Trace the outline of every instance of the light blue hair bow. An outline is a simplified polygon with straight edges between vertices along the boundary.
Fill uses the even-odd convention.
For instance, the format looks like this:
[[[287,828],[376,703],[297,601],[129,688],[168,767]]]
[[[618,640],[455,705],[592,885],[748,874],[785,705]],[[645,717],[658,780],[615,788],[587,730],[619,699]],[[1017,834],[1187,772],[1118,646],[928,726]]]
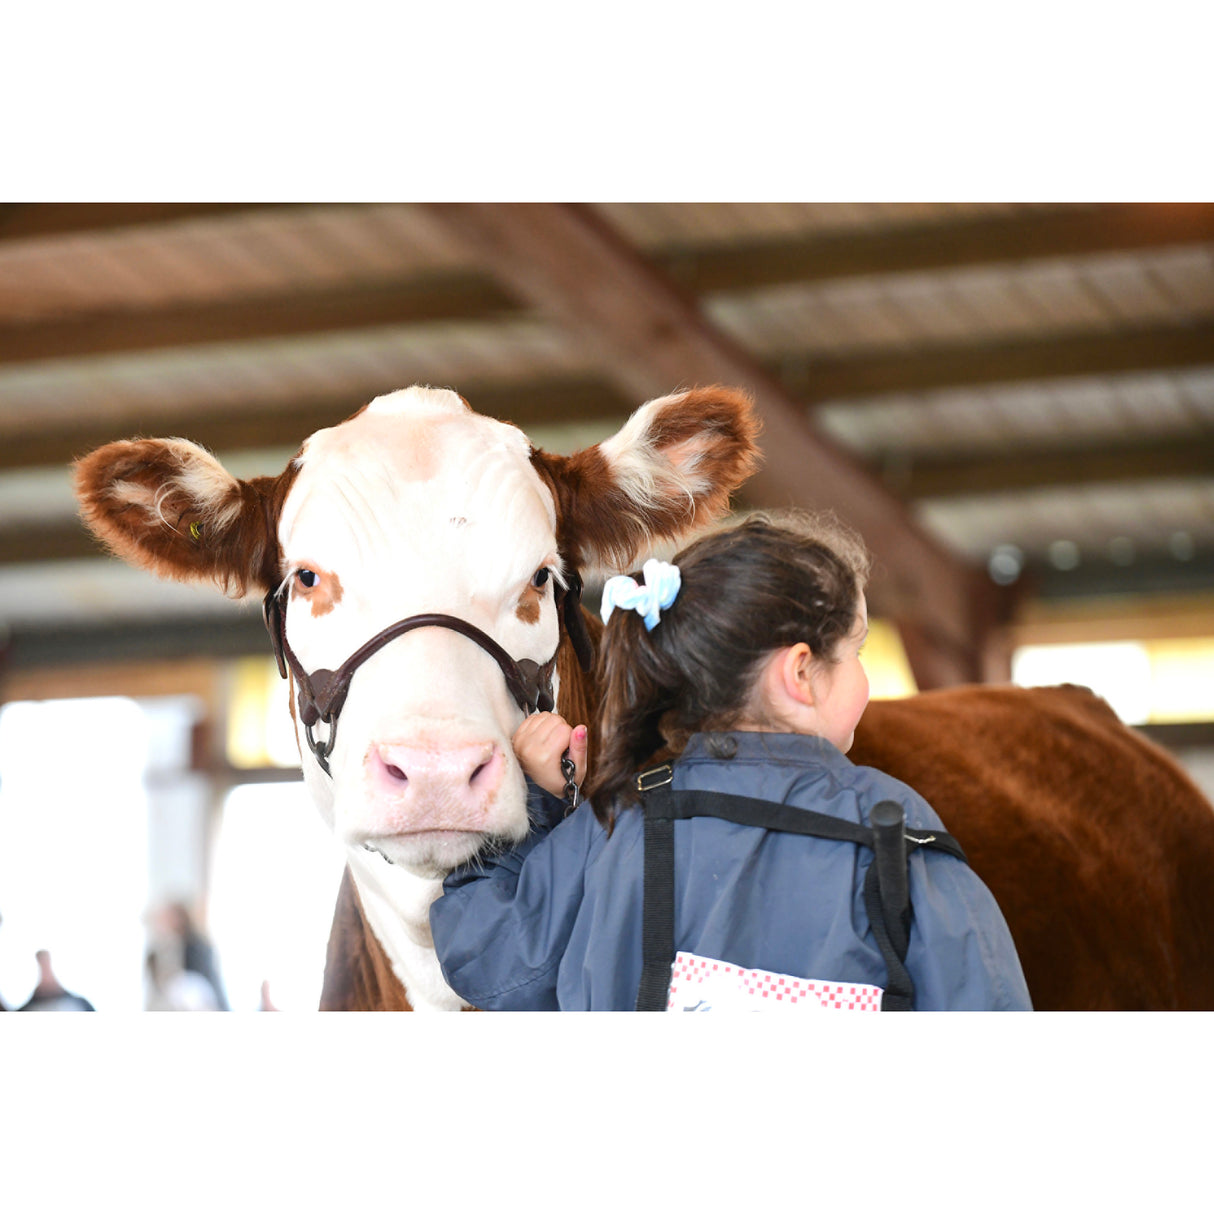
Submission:
[[[603,587],[600,614],[605,624],[615,607],[634,610],[643,617],[647,631],[651,631],[659,621],[660,611],[669,607],[674,601],[680,589],[681,579],[679,568],[675,565],[651,558],[643,566],[644,585],[640,585],[629,575],[617,575],[607,580]]]

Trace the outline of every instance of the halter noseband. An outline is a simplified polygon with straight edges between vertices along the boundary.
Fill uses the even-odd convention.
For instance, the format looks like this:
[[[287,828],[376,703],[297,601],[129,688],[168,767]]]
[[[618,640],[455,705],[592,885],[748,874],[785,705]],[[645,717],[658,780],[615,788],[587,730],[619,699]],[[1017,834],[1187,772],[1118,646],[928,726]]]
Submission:
[[[268,592],[263,601],[263,616],[273,644],[279,675],[286,679],[290,670],[299,685],[298,706],[308,744],[323,771],[331,776],[328,760],[335,743],[337,720],[347,696],[353,675],[362,664],[391,641],[415,629],[435,626],[450,629],[474,641],[496,661],[504,676],[509,693],[526,716],[535,711],[551,711],[554,706],[552,683],[557,653],[542,665],[530,659],[515,660],[485,632],[460,618],[440,613],[426,613],[409,616],[383,629],[351,655],[336,671],[323,668],[307,673],[287,641],[281,588]],[[580,608],[581,580],[576,571],[570,571],[567,588],[557,588],[557,607],[583,670],[589,670],[593,653]],[[327,738],[318,741],[312,731],[319,720],[329,726]]]

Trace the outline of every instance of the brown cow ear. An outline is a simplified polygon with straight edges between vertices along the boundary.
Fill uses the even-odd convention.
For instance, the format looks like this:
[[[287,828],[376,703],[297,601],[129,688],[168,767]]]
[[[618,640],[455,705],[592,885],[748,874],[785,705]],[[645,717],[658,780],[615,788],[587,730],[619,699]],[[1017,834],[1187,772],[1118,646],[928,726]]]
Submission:
[[[275,528],[283,478],[259,478],[246,482],[234,478],[203,448],[181,439],[147,439],[110,443],[74,463],[75,489],[84,523],[121,559],[164,578],[190,582],[213,581],[235,598],[244,595],[252,585],[266,590],[277,581],[278,549]]]
[[[565,458],[534,450],[533,463],[551,485],[558,504],[558,542],[567,561],[579,568],[628,566],[643,549],[654,542],[677,540],[693,529],[724,515],[732,493],[756,470],[760,457],[757,438],[760,427],[751,396],[739,390],[714,385],[664,397],[643,404],[612,439]]]

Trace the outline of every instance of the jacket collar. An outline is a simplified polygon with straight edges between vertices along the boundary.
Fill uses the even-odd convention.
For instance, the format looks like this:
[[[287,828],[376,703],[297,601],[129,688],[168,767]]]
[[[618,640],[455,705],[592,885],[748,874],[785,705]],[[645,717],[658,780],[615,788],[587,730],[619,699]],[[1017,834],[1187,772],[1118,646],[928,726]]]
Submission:
[[[715,733],[695,733],[676,762],[724,762],[732,746],[732,760],[802,764],[818,767],[835,768],[852,767],[851,761],[828,740],[812,735],[758,731],[730,731]]]

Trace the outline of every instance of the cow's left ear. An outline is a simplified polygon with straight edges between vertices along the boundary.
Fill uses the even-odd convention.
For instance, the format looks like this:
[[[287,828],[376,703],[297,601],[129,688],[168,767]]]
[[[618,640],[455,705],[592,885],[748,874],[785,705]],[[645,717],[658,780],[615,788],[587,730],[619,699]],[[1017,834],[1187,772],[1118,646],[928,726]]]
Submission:
[[[252,585],[268,591],[278,578],[277,518],[285,477],[237,480],[203,448],[181,439],[142,439],[109,443],[75,462],[75,487],[84,523],[119,557],[162,578],[191,582],[212,581],[234,596],[244,595]]]
[[[567,457],[534,450],[533,463],[550,484],[557,502],[558,541],[565,559],[576,568],[625,568],[646,546],[658,541],[672,541],[725,513],[732,493],[756,470],[761,455],[756,440],[760,427],[751,396],[739,390],[714,385],[656,399],[640,407],[613,438]]]

